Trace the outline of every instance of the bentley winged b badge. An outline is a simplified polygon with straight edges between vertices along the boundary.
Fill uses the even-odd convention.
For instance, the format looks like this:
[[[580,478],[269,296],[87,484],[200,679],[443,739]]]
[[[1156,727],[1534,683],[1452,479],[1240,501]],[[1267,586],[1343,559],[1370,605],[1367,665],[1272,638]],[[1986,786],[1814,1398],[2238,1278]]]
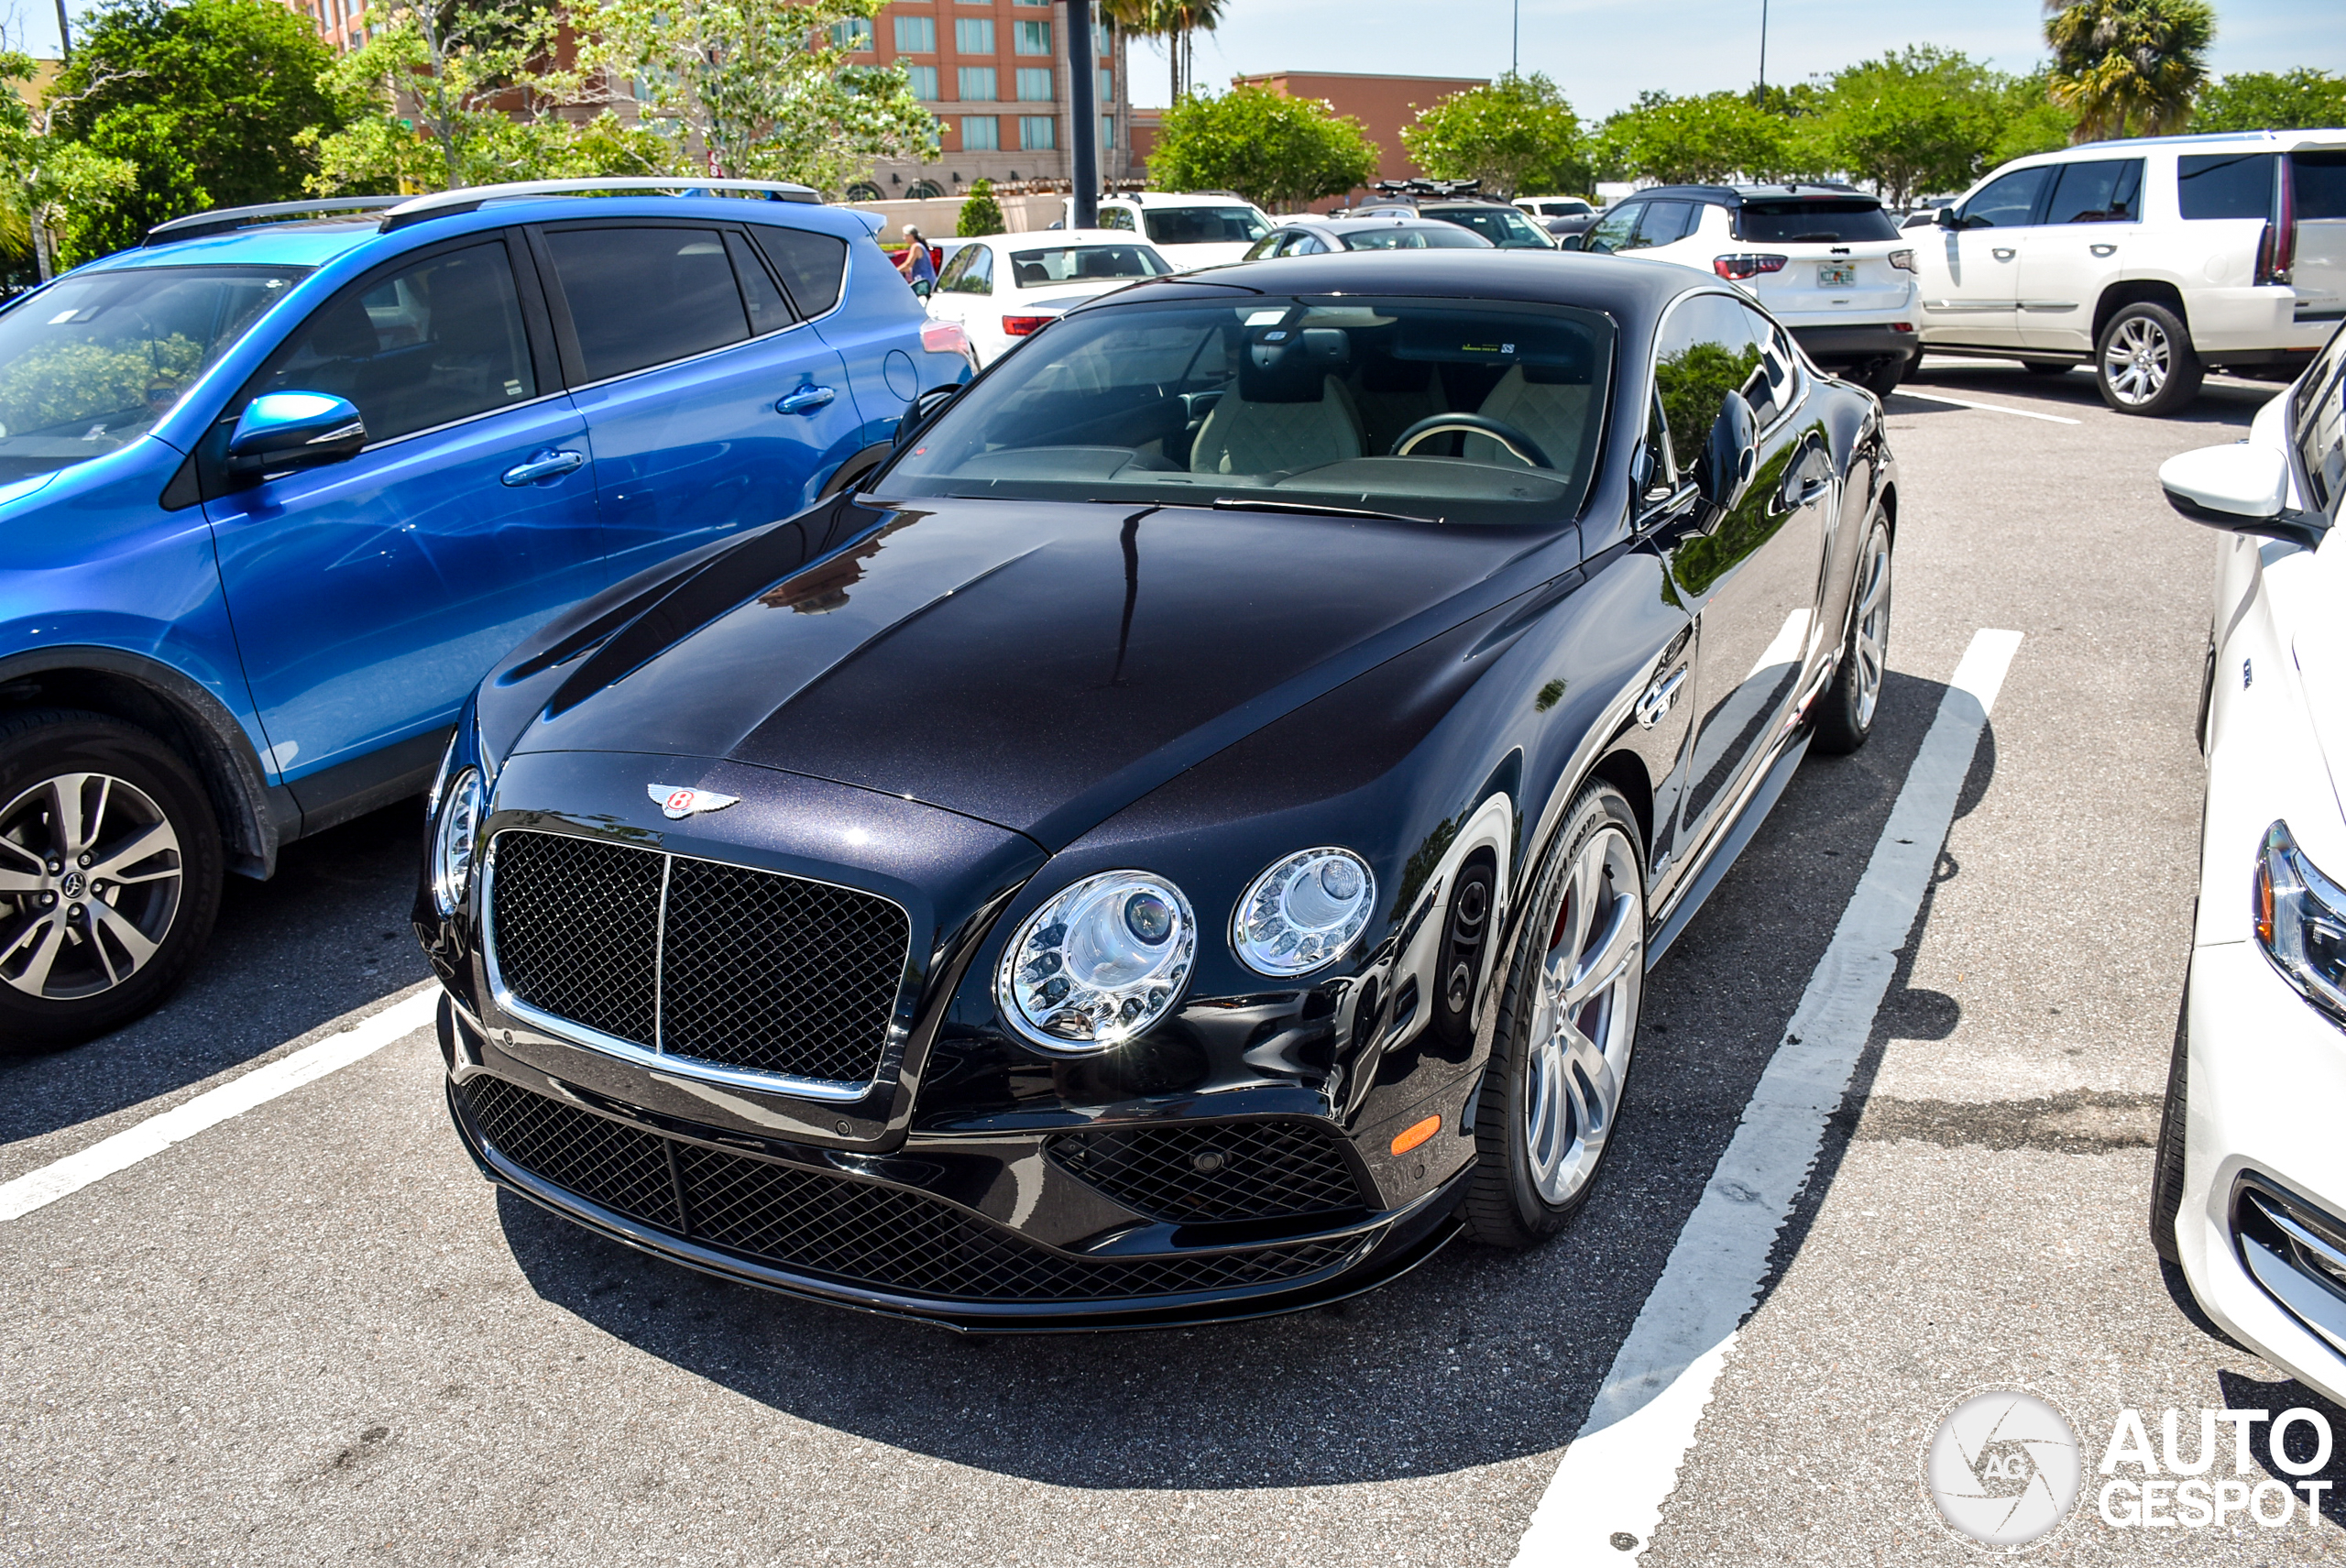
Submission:
[[[671,820],[682,819],[696,813],[718,810],[736,804],[740,797],[695,788],[652,784],[647,785],[648,796],[660,806],[664,816]]]

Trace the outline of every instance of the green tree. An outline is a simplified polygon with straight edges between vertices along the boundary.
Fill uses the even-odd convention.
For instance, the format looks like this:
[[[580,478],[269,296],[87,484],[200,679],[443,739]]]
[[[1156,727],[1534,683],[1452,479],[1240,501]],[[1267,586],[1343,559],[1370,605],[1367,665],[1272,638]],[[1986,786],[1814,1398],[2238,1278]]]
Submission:
[[[1990,168],[2013,159],[2057,149],[2077,139],[2077,116],[2075,111],[2054,100],[2050,93],[2050,69],[2041,69],[2024,77],[2001,77],[1996,136],[1986,162]]]
[[[57,134],[55,119],[59,99],[53,93],[35,104],[27,91],[36,77],[37,62],[20,51],[0,49],[0,254],[32,260],[35,278],[45,282],[52,274],[59,226],[70,214],[95,210],[123,199],[133,190],[137,170],[126,160],[103,155]],[[87,258],[68,247],[61,258],[71,262]]]
[[[1376,175],[1378,152],[1356,119],[1339,115],[1323,101],[1292,97],[1267,87],[1241,85],[1220,96],[1190,95],[1166,111],[1157,147],[1147,164],[1151,183],[1166,190],[1229,189],[1269,210],[1289,209],[1365,184]]]
[[[83,258],[137,244],[153,225],[210,208],[297,197],[316,165],[301,133],[313,126],[338,126],[347,116],[347,104],[319,80],[334,58],[308,18],[269,0],[115,0],[93,16],[52,89],[56,133],[97,155],[135,167],[134,183],[71,208],[62,218],[64,249]]]
[[[795,181],[835,197],[869,173],[877,158],[931,155],[939,134],[936,120],[911,93],[905,70],[854,65],[833,29],[871,22],[886,0],[579,0],[570,18],[582,39],[574,82],[630,83],[643,119],[670,129],[687,158],[723,176]]]
[[[1005,229],[1003,215],[995,199],[992,181],[981,178],[971,185],[958,216],[956,233],[959,237],[972,237],[1002,234]]]
[[[2230,74],[2202,89],[2191,116],[2194,128],[2204,131],[2324,128],[2346,126],[2346,80],[2308,67],[2282,73],[2249,72]]]
[[[2055,53],[2048,88],[2054,101],[2077,115],[2077,138],[2081,141],[2180,132],[2189,121],[2194,98],[2207,80],[2206,53],[2215,33],[2215,11],[2201,0],[2047,0],[2046,40]]]
[[[1609,117],[1600,129],[1598,161],[1608,172],[1665,183],[1721,181],[1737,176],[1768,181],[1811,172],[1812,157],[1800,120],[1756,105],[1744,94],[1722,91],[1699,97],[1675,98],[1664,92],[1642,92],[1636,104]]]
[[[1960,53],[1923,45],[1861,62],[1836,73],[1825,85],[1814,129],[1814,145],[1821,162],[1873,183],[1891,203],[1901,205],[1925,192],[1959,190],[1969,183],[1993,148],[2002,124],[2002,82],[1994,72]]]
[[[1401,140],[1414,160],[1435,179],[1479,179],[1489,192],[1504,196],[1532,192],[1586,192],[1591,185],[1577,117],[1553,82],[1541,73],[1521,76],[1510,72],[1496,82],[1446,97],[1419,113],[1415,123],[1401,131]]]

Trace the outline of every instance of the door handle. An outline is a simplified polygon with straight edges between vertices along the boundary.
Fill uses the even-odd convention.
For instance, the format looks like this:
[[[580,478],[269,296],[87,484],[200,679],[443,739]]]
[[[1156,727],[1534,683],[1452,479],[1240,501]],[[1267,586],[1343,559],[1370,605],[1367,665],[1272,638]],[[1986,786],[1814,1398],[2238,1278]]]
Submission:
[[[518,488],[572,473],[586,464],[586,455],[575,450],[553,449],[536,454],[524,462],[504,472],[500,477],[502,485]]]
[[[1665,678],[1657,677],[1637,702],[1634,708],[1635,717],[1641,727],[1651,729],[1659,723],[1673,705],[1686,676],[1686,668],[1681,667]]]
[[[2090,253],[2098,258],[2107,258],[2114,254],[2117,247],[2114,243],[2096,243],[2089,246]]]
[[[2015,247],[1992,247],[1992,253],[1996,259],[2002,261],[2010,261],[2017,252]]]
[[[777,411],[784,414],[805,414],[811,413],[831,403],[836,396],[834,389],[826,386],[807,385],[801,387],[779,399],[774,405]]]

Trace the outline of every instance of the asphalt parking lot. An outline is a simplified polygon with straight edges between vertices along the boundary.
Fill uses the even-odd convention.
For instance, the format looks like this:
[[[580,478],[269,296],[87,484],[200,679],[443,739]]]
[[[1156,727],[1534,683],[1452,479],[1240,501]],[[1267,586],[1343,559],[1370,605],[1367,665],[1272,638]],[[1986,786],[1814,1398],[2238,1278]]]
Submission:
[[[2233,438],[2276,388],[2218,378],[2184,419],[2125,420],[2104,411],[2087,378],[1936,360],[1890,407],[1904,488],[1890,675],[1874,741],[1852,759],[1810,759],[1727,883],[1653,975],[1621,1143],[1587,1211],[1556,1243],[1520,1255],[1456,1245],[1414,1276],[1340,1309],[1232,1328],[1062,1339],[973,1341],[715,1283],[587,1236],[483,1184],[450,1133],[426,1029],[0,1225],[0,1556],[14,1563],[221,1563],[1506,1564],[1706,1187],[1858,885],[1960,659],[1983,628],[2021,634],[1920,913],[1815,1164],[1639,1562],[1650,1564],[1966,1561],[1977,1551],[1942,1527],[1922,1484],[1928,1435],[1959,1397],[1983,1386],[2033,1389],[2069,1413],[2093,1468],[2118,1411],[2310,1406],[2346,1438],[2346,1415],[2211,1332],[2147,1245],[2149,1162],[2189,939],[2201,774],[2193,736],[2214,543],[2162,502],[2153,475],[2166,455]],[[291,847],[277,883],[232,886],[207,974],[150,1019],[75,1052],[0,1058],[0,1183],[42,1168],[350,1025],[424,979],[405,920],[421,812],[411,805]],[[2114,1529],[2097,1519],[2088,1499],[2033,1556],[2045,1563],[2335,1561],[2346,1511],[2209,1530]]]

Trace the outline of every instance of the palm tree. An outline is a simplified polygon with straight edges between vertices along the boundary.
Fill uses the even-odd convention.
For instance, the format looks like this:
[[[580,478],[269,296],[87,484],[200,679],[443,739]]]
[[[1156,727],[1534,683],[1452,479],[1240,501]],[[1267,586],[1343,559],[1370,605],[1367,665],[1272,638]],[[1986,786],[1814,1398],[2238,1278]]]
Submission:
[[[2046,0],[2045,37],[2055,54],[2048,89],[2054,102],[2074,112],[2079,119],[2074,140],[2081,142],[2139,135],[2165,135],[2182,130],[2188,119],[2193,98],[2207,80],[2206,52],[2215,33],[2215,14],[2205,0]]]
[[[1172,101],[1176,103],[1195,88],[1192,52],[1193,33],[1198,29],[1212,30],[1219,25],[1225,0],[1102,0],[1103,10],[1125,33],[1165,40],[1170,67]]]

